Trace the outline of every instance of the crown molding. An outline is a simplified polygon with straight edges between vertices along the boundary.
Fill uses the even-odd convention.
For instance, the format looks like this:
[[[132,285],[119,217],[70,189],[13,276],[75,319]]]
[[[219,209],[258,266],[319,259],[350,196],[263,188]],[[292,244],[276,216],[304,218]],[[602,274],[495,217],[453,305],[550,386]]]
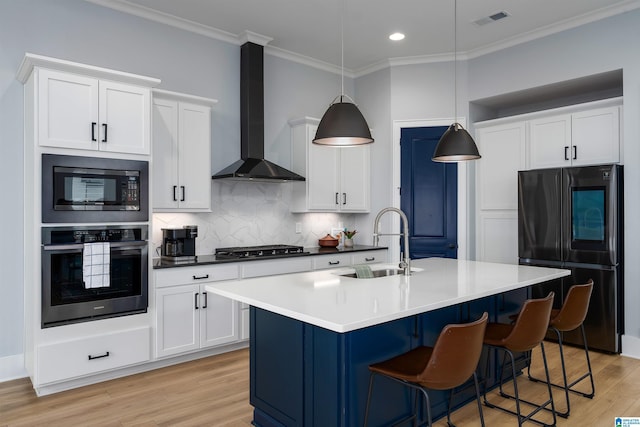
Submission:
[[[98,5],[160,23],[191,32],[211,38],[238,45],[242,44],[242,39],[244,33],[240,36],[186,19],[181,18],[161,12],[142,6],[131,3],[125,0],[84,0]]]
[[[274,39],[247,30],[237,35],[192,21],[177,17],[134,4],[126,0],[85,0],[85,1],[188,31],[218,40],[237,45],[250,41],[265,46],[265,53],[321,70],[337,74],[343,73],[339,66],[272,46],[266,45]],[[640,8],[640,0],[628,0],[613,6],[610,6],[556,23],[521,35],[465,52],[458,52],[457,56],[460,61],[475,58],[583,25]],[[452,61],[453,53],[406,57],[389,58],[356,70],[344,69],[345,77],[354,78],[362,76],[390,67]]]

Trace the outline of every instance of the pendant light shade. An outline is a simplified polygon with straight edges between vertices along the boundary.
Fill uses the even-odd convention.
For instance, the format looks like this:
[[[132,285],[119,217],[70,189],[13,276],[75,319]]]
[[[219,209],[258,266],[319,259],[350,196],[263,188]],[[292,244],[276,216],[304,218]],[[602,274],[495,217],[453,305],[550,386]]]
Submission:
[[[441,137],[432,156],[432,160],[438,162],[455,162],[473,160],[481,158],[475,142],[469,133],[459,123],[454,122]],[[454,116],[457,121],[457,0],[454,0]]]
[[[433,154],[432,160],[439,162],[454,162],[471,160],[475,160],[481,158],[480,154],[474,141],[470,134],[458,123],[454,123],[447,129],[440,139]]]
[[[351,98],[344,94],[344,18],[345,0],[342,3],[341,26],[341,94],[334,99],[332,103],[324,114],[318,126],[315,137],[312,142],[319,145],[336,146],[356,146],[374,142],[368,124],[360,111]],[[350,102],[344,102],[344,98],[348,98]]]
[[[372,137],[367,123],[357,106],[353,103],[343,101],[344,94],[335,99],[340,98],[339,102],[332,103],[323,116],[318,126],[313,143],[321,145],[340,146],[351,146],[367,144],[374,141]]]

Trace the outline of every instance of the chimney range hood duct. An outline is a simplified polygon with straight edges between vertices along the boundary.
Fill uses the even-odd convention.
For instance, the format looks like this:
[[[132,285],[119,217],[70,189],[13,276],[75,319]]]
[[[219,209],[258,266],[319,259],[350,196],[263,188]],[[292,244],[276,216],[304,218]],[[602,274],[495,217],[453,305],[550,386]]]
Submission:
[[[241,159],[212,176],[212,179],[226,179],[263,181],[270,182],[304,181],[306,178],[264,159],[264,105],[263,46],[250,42],[241,45],[241,62],[240,99],[241,109]]]

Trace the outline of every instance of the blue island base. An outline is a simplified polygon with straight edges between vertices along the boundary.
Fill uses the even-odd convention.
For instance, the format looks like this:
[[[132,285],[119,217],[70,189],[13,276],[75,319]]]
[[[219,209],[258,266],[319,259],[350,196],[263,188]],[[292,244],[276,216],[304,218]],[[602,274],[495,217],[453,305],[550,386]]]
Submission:
[[[253,424],[259,427],[316,426],[359,427],[363,426],[369,380],[369,365],[395,356],[421,345],[433,345],[442,328],[448,323],[461,323],[477,319],[485,311],[490,312],[490,321],[504,321],[519,308],[528,295],[526,288],[514,291],[345,333],[338,333],[251,306],[250,372],[251,376],[250,403],[255,407]],[[382,377],[377,377],[371,405],[369,426],[385,426],[401,420],[413,412],[413,395],[408,388]],[[446,415],[449,392],[429,391],[434,420]],[[485,351],[480,364],[488,388],[495,384],[496,367],[493,353]],[[455,399],[454,407],[459,407],[476,398],[474,388],[462,389]],[[487,357],[491,358],[488,372],[484,372]]]

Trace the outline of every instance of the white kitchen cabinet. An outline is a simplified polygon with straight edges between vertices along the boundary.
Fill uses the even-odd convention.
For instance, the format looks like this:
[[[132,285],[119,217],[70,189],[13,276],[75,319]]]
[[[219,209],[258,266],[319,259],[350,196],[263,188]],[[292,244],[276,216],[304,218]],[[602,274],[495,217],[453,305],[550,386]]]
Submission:
[[[215,100],[163,91],[155,90],[153,102],[153,209],[157,212],[183,211],[198,212],[211,210],[211,106],[218,101]]]
[[[383,263],[387,262],[388,258],[388,249],[379,249],[381,250],[364,251],[358,252],[354,252],[352,256],[352,265],[364,264]]]
[[[107,152],[149,155],[150,151],[151,116],[150,111],[150,88],[53,70],[39,68],[38,73],[37,100],[38,110],[38,142],[40,146],[102,151]]]
[[[292,140],[292,167],[293,171],[305,177],[305,182],[292,182],[292,212],[370,212],[370,149],[368,145],[355,147],[333,147],[317,145],[312,143],[319,120],[307,117],[290,121]]]
[[[610,163],[618,163],[620,159],[619,116],[620,106],[611,106],[533,119],[530,123],[530,165],[532,169],[556,167],[577,166]]]
[[[517,244],[518,240],[517,227],[518,190],[517,185],[518,170],[526,169],[527,139],[527,123],[523,120],[505,123],[498,121],[476,124],[476,142],[482,158],[476,162],[476,185],[477,203],[476,228],[478,232],[476,236],[476,258],[481,261],[494,262],[517,263]]]
[[[75,378],[136,364],[150,361],[150,327],[143,327],[128,330],[65,341],[39,346],[37,352],[39,383],[44,384]]]
[[[517,210],[517,171],[526,169],[526,124],[523,120],[512,123],[500,124],[484,127],[476,126],[476,142],[483,158],[475,162],[476,168],[478,205],[480,210]]]
[[[206,292],[204,286],[217,280],[230,280],[238,277],[238,267],[234,265],[219,266],[189,267],[156,270],[154,275],[156,279],[156,356],[160,358],[234,342],[240,340],[238,302]]]

